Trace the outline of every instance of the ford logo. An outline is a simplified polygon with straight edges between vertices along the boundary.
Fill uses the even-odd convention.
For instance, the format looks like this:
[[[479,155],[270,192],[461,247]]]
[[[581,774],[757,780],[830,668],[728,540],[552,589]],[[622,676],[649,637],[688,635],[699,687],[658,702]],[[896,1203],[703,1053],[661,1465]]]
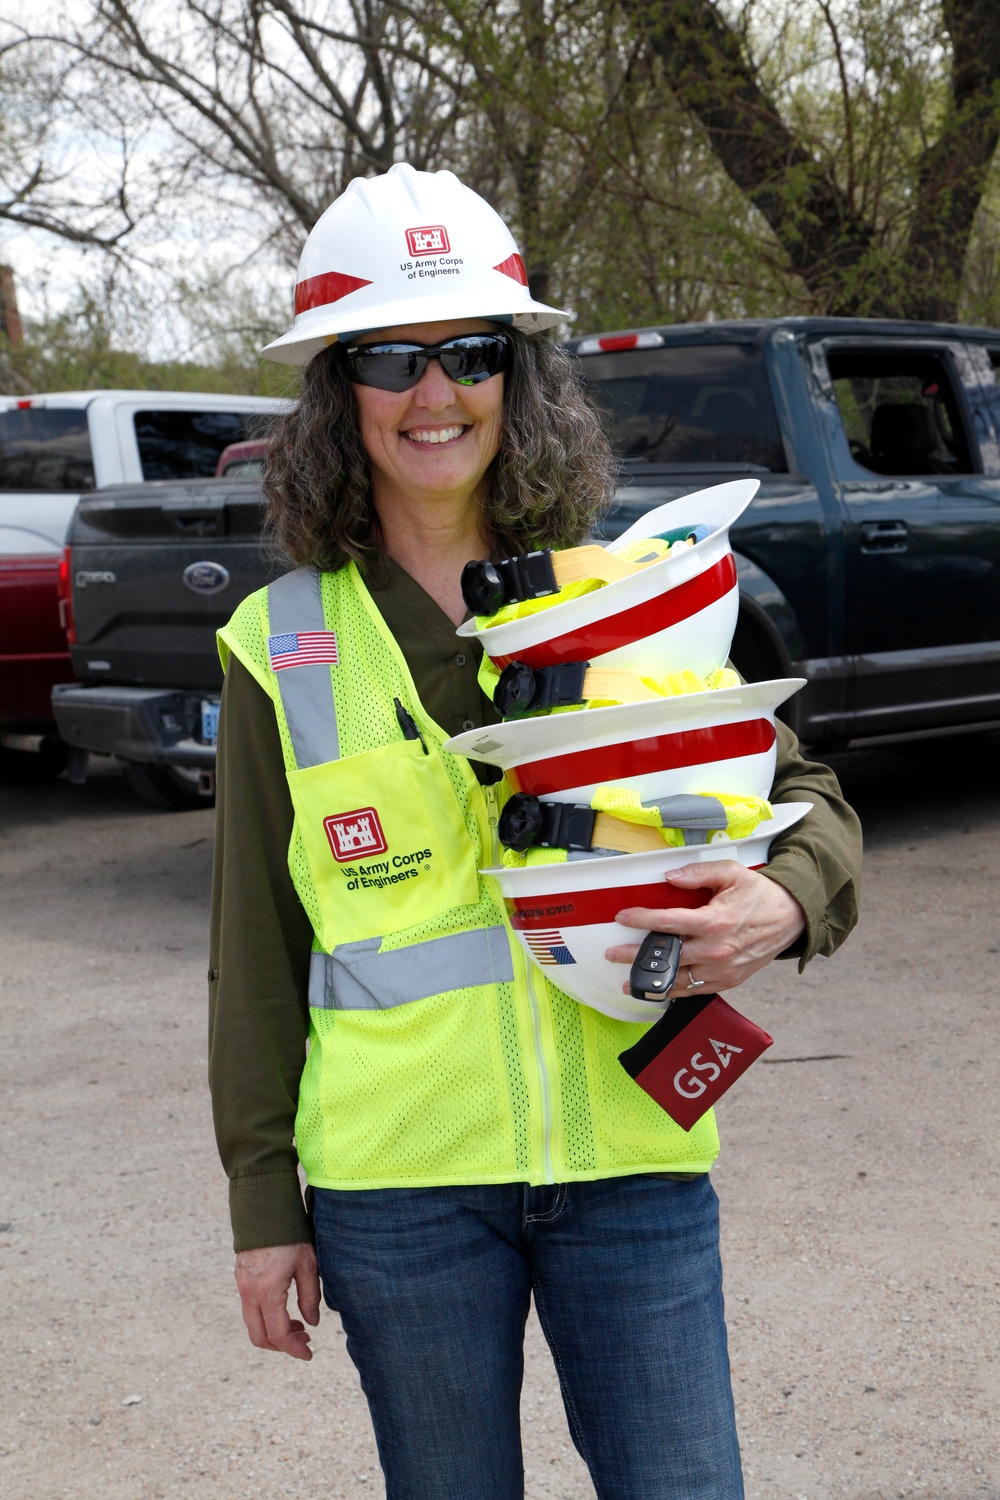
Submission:
[[[210,561],[199,561],[191,564],[183,571],[183,583],[189,589],[200,594],[217,594],[228,586],[230,579],[230,573],[223,565]]]

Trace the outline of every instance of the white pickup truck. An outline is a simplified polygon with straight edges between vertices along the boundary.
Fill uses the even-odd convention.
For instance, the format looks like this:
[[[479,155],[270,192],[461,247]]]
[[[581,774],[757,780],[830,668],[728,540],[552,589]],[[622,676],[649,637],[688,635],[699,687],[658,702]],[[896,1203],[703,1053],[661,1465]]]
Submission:
[[[110,485],[214,476],[221,452],[231,444],[259,436],[268,419],[287,405],[278,399],[193,392],[107,390],[53,393],[21,398],[0,396],[0,779],[38,782],[58,773],[65,763],[66,749],[57,738],[51,707],[52,686],[74,679],[59,605],[59,574],[70,566],[63,550],[67,528],[80,495]],[[68,597],[69,578],[63,578],[63,594]]]

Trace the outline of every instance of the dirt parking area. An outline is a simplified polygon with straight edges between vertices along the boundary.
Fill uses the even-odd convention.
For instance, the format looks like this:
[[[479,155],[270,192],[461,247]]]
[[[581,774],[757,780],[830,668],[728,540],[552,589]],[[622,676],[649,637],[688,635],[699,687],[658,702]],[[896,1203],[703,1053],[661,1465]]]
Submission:
[[[133,1500],[182,1494],[214,1500],[347,1500],[384,1494],[365,1406],[335,1316],[325,1313],[310,1366],[255,1351],[245,1339],[232,1278],[224,1181],[214,1151],[205,1079],[206,916],[211,862],[212,812],[151,814],[110,769],[81,788],[0,789],[0,1010],[4,1164],[1,1206],[0,1494],[12,1500]],[[1000,922],[1000,736],[994,734],[842,755],[836,764],[865,821],[868,849],[862,925],[841,954],[798,975],[778,964],[740,991],[740,1006],[773,1033],[777,1044],[722,1104],[723,1154],[715,1177],[722,1200],[733,1369],[750,1500],[825,1500],[829,1497],[1000,1500],[998,1348],[1000,1344],[1000,1136],[997,1101]],[[568,1438],[551,1361],[532,1322],[523,1405],[527,1497],[584,1500],[594,1493]]]

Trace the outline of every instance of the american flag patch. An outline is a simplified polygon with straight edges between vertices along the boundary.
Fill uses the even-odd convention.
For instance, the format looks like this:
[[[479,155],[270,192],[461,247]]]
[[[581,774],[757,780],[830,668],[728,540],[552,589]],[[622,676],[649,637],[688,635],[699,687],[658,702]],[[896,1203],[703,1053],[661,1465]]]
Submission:
[[[556,930],[526,932],[522,935],[536,962],[542,965],[560,965],[575,964],[575,960],[565,944],[562,933]]]
[[[268,647],[271,667],[275,672],[290,667],[318,664],[339,664],[336,634],[332,631],[314,631],[310,632],[286,633],[268,636]]]

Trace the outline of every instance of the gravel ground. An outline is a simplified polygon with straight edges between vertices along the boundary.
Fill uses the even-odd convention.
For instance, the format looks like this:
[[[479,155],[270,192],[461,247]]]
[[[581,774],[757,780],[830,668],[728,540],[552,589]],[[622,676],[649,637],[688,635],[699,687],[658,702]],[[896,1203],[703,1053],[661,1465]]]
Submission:
[[[335,1317],[326,1313],[309,1367],[253,1350],[244,1339],[231,1272],[224,1180],[214,1154],[204,1070],[204,979],[212,813],[150,814],[109,768],[82,788],[0,789],[0,1064],[4,1077],[4,1182],[0,1194],[0,1389],[0,1493],[12,1500],[132,1500],[175,1495],[340,1500],[384,1494],[364,1403]],[[722,1104],[723,1155],[715,1177],[722,1200],[733,1369],[750,1500],[917,1497],[921,1500],[1000,1500],[997,1361],[1000,1218],[996,1092],[1000,842],[1000,792],[986,768],[998,764],[998,735],[846,754],[836,764],[867,825],[868,851],[863,924],[841,955],[798,976],[778,965],[743,989],[739,1005],[775,1035],[776,1045]],[[523,1408],[528,1500],[586,1500],[594,1493],[568,1438],[549,1354],[531,1321]]]

